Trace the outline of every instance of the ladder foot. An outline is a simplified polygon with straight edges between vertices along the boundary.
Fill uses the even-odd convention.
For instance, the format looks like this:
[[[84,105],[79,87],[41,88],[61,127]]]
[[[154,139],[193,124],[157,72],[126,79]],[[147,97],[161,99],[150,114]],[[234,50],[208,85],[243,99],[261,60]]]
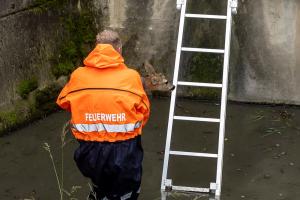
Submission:
[[[232,14],[235,14],[233,15],[237,14],[238,0],[232,0],[231,3],[231,8]]]
[[[217,184],[215,183],[210,183],[210,192],[211,194],[215,194],[217,189]]]
[[[167,179],[164,181],[164,185],[163,183],[161,190],[167,192],[173,191],[172,190],[172,180],[171,179]]]
[[[182,4],[184,3],[183,0],[177,0],[176,7],[178,10],[181,10]]]

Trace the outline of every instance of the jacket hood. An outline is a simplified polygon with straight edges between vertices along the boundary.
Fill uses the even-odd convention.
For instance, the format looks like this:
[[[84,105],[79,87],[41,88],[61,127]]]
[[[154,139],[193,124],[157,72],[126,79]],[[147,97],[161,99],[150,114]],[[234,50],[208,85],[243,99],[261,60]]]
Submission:
[[[84,65],[89,67],[104,68],[113,67],[117,67],[121,64],[124,63],[124,60],[120,53],[115,50],[110,44],[97,44],[97,45],[89,54],[85,59],[84,61]]]

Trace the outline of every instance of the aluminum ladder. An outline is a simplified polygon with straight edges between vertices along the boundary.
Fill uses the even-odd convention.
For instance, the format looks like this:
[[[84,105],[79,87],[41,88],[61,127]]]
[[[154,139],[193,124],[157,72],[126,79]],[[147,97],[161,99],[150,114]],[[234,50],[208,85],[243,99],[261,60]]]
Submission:
[[[231,33],[232,15],[237,13],[238,0],[227,0],[227,15],[218,15],[194,14],[186,13],[186,5],[188,0],[177,0],[177,9],[181,9],[180,21],[179,28],[177,46],[173,82],[175,88],[172,92],[170,106],[168,125],[166,142],[164,160],[161,187],[162,192],[170,190],[186,192],[215,193],[216,198],[221,195],[222,172],[223,164],[224,139],[225,135],[225,121],[226,115],[227,93],[230,49]],[[173,121],[175,120],[179,120],[203,122],[215,123],[219,123],[219,127],[218,150],[217,154],[211,153],[186,152],[182,151],[176,151],[170,150],[172,133]],[[170,155],[187,156],[210,158],[217,159],[216,181],[210,184],[210,188],[204,188],[180,186],[172,185],[172,179],[167,179],[169,160]],[[221,100],[220,119],[212,118],[193,117],[183,116],[174,116],[175,105],[177,89],[178,86],[187,86],[213,88],[222,88]],[[224,54],[222,84],[210,83],[186,82],[182,81],[178,81],[178,77],[181,53],[182,51],[207,53]],[[216,20],[226,20],[225,49],[210,49],[202,48],[182,47],[182,41],[185,18],[211,19]]]

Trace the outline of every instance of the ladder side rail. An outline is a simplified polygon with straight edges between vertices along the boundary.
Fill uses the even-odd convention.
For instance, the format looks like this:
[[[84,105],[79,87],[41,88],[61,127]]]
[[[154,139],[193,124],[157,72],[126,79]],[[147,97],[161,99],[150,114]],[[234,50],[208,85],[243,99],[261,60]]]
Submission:
[[[216,184],[217,184],[216,192],[215,196],[220,196],[221,192],[222,177],[223,159],[224,146],[225,130],[226,111],[227,99],[228,78],[229,66],[230,49],[231,35],[232,13],[231,5],[231,1],[233,0],[228,0],[227,9],[226,31],[225,38],[225,51],[224,55],[223,72],[222,85],[223,85],[222,89],[221,104],[220,118],[219,135],[218,151],[217,168]]]
[[[167,135],[166,142],[164,159],[161,186],[161,190],[165,190],[165,182],[167,178],[168,166],[169,162],[170,150],[172,131],[173,123],[173,119],[175,107],[175,103],[177,90],[177,86],[178,76],[180,61],[182,43],[183,35],[184,23],[185,19],[186,5],[186,0],[183,0],[181,9],[180,20],[178,36],[177,47],[176,54],[174,71],[173,80],[173,84],[175,88],[172,92],[170,106],[168,124]]]

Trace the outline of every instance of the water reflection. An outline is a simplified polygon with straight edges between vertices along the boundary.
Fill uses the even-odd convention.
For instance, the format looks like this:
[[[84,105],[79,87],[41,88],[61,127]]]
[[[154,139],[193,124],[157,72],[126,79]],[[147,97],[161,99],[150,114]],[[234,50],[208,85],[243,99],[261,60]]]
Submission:
[[[220,197],[217,197],[212,195],[206,194],[192,193],[174,192],[166,192],[162,191],[161,194],[161,198],[155,199],[156,200],[221,200]]]

